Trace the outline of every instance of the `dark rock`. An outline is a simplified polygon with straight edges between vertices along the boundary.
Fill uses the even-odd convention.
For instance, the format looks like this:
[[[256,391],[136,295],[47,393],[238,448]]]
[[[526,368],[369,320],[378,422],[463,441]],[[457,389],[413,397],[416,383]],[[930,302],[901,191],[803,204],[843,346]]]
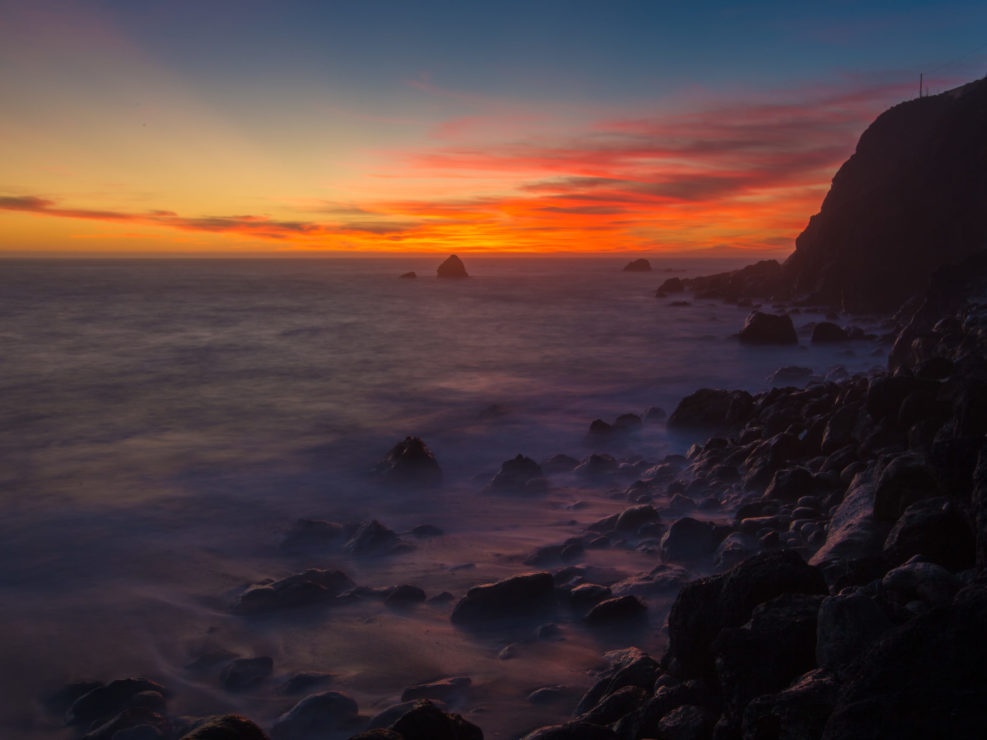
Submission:
[[[750,305],[749,298],[771,298],[786,291],[787,287],[784,283],[781,266],[774,260],[764,260],[735,271],[694,278],[683,281],[685,285],[695,291],[696,295],[703,298],[716,298]]]
[[[731,391],[716,389],[700,389],[682,400],[667,421],[668,428],[673,429],[700,431],[727,431],[742,424],[749,419],[753,409],[753,398],[749,393],[742,391]]]
[[[821,450],[823,454],[830,455],[856,441],[854,435],[858,422],[860,411],[859,406],[850,404],[838,408],[828,419],[821,442]]]
[[[425,539],[437,537],[441,536],[445,534],[444,530],[436,526],[428,524],[424,524],[414,527],[409,533],[418,538]]]
[[[628,508],[621,512],[615,524],[614,529],[623,532],[636,532],[642,525],[656,522],[660,523],[661,518],[658,512],[650,505],[642,505]]]
[[[981,736],[987,723],[987,704],[983,700],[987,687],[987,642],[983,638],[983,626],[987,621],[987,588],[975,586],[959,592],[950,608],[932,610],[889,632],[860,658],[840,692],[836,706],[826,726],[823,740],[848,740],[867,737],[885,737],[903,740],[917,740],[931,737],[970,738]]]
[[[614,474],[617,470],[617,462],[610,454],[592,454],[575,468],[576,472],[588,478],[595,479],[605,478]]]
[[[312,736],[326,735],[343,729],[356,719],[358,711],[357,703],[351,698],[338,692],[330,691],[305,697],[277,719],[271,729],[272,738],[276,740],[295,740]]]
[[[122,736],[141,737],[150,737],[157,740],[171,734],[169,724],[166,718],[159,713],[143,707],[130,707],[102,723],[95,723],[91,730],[83,736],[81,740],[113,740]]]
[[[405,714],[409,711],[417,707],[420,700],[411,700],[389,706],[374,716],[368,721],[367,726],[368,730],[390,727]],[[429,700],[441,709],[444,709],[444,705],[441,701],[435,700]]]
[[[670,666],[675,675],[685,678],[701,678],[712,674],[710,647],[721,630],[728,627],[738,627],[747,621],[756,606],[778,596],[791,593],[826,594],[827,588],[820,572],[804,562],[798,554],[790,550],[777,550],[756,555],[723,574],[693,581],[683,587],[672,606],[668,619],[669,647],[664,663]]]
[[[882,471],[877,482],[874,504],[874,515],[877,520],[896,521],[908,506],[920,500],[935,497],[940,494],[940,488],[934,472],[929,466],[912,456],[901,456],[891,461]]]
[[[455,279],[469,277],[463,263],[456,255],[450,255],[447,259],[443,261],[437,269],[437,277],[442,278],[450,278]]]
[[[422,700],[393,724],[390,729],[398,733],[406,740],[483,740],[482,730],[459,715],[447,713],[428,700]]]
[[[740,563],[760,551],[760,543],[753,536],[740,532],[733,532],[725,537],[719,544],[714,555],[714,563],[718,569],[728,569]]]
[[[666,595],[679,589],[692,578],[691,573],[685,568],[679,565],[663,563],[657,566],[647,573],[635,575],[612,584],[612,590],[615,596],[632,595],[643,597],[649,597],[659,595]]]
[[[819,322],[813,329],[811,339],[811,343],[815,344],[843,342],[849,340],[849,334],[835,323],[827,322]]]
[[[547,489],[547,484],[541,467],[533,460],[520,454],[514,458],[504,462],[490,484],[490,489],[497,492],[508,493],[544,493]]]
[[[762,345],[771,344],[785,345],[798,343],[797,335],[790,316],[770,314],[758,311],[753,311],[747,317],[743,327],[739,333],[741,343]]]
[[[625,432],[637,431],[642,425],[642,420],[640,416],[632,413],[626,413],[618,416],[615,421],[613,428],[618,431]]]
[[[610,729],[585,722],[576,721],[560,725],[553,725],[540,728],[524,736],[521,740],[618,740],[617,735]]]
[[[636,597],[632,595],[625,595],[604,600],[596,604],[584,618],[588,625],[600,626],[642,619],[646,612],[646,606]]]
[[[167,736],[165,727],[149,724],[140,724],[123,729],[115,730],[111,736],[111,740],[165,740]]]
[[[682,280],[676,276],[665,280],[659,287],[656,293],[659,296],[670,294],[684,292],[684,286]]]
[[[764,494],[765,498],[788,502],[793,502],[803,496],[815,494],[820,488],[818,481],[808,469],[798,466],[777,471],[773,476]]]
[[[659,422],[667,418],[667,412],[663,409],[659,407],[651,407],[644,413],[644,422]]]
[[[354,588],[356,584],[340,571],[331,571],[311,569],[274,582],[250,586],[242,593],[234,604],[233,611],[239,614],[255,614],[274,610],[309,606],[327,603],[345,591]]]
[[[887,534],[887,528],[873,517],[875,489],[870,478],[863,473],[855,477],[844,498],[830,520],[825,542],[809,561],[811,565],[818,566],[829,577],[829,573],[836,575],[844,571],[846,563],[879,554]]]
[[[838,674],[844,673],[848,666],[894,625],[877,601],[860,590],[849,590],[843,593],[823,599],[818,614],[816,657],[819,666]]]
[[[554,596],[554,580],[550,573],[539,572],[519,575],[490,584],[475,586],[457,603],[451,615],[452,623],[463,624],[510,616],[524,615],[541,610],[552,603]]]
[[[572,588],[569,592],[569,597],[572,604],[577,607],[588,608],[612,596],[611,588],[596,584],[585,583]]]
[[[376,728],[358,733],[347,740],[404,740],[404,736],[390,729],[384,728]]]
[[[607,696],[626,686],[633,686],[647,691],[651,690],[661,672],[661,668],[656,661],[638,649],[633,647],[606,654],[611,661],[611,667],[604,672],[594,686],[582,697],[575,710],[575,715],[582,715],[596,706]]]
[[[713,728],[718,718],[718,714],[705,707],[693,705],[682,705],[665,714],[658,722],[658,736],[664,740],[707,740],[711,737]]]
[[[578,716],[577,720],[601,726],[610,725],[639,708],[648,699],[648,692],[638,686],[628,685],[615,690],[607,695],[594,707]]]
[[[762,696],[751,701],[744,713],[742,728],[744,740],[819,740],[836,700],[839,687],[833,676],[817,669],[804,674],[790,687],[776,694]]]
[[[241,658],[233,661],[224,667],[220,675],[220,682],[226,690],[239,691],[254,688],[272,675],[273,671],[273,659],[267,656],[252,658]]]
[[[376,466],[374,470],[385,482],[391,484],[427,487],[440,486],[442,479],[441,469],[433,453],[419,437],[408,436],[389,451],[383,461]]]
[[[804,384],[813,374],[812,369],[798,366],[786,366],[779,369],[772,374],[770,381],[773,385],[796,384]]]
[[[549,473],[563,473],[572,471],[579,465],[579,461],[567,455],[561,454],[557,454],[548,459],[544,464],[544,470]]]
[[[649,260],[642,258],[641,258],[630,261],[623,269],[624,272],[651,272],[652,269]]]
[[[740,628],[724,628],[711,646],[718,682],[724,697],[724,710],[734,721],[739,721],[748,702],[758,696],[779,691],[787,687],[792,680],[815,667],[817,613],[823,596],[797,593],[787,593],[756,606],[749,622]]]
[[[713,523],[699,520],[689,517],[684,517],[675,521],[661,539],[661,556],[664,561],[687,562],[710,555],[716,548],[718,544],[717,529]]]
[[[156,682],[141,678],[127,678],[112,681],[108,684],[99,686],[75,699],[66,711],[66,723],[70,725],[90,725],[103,722],[132,706],[136,697],[143,692],[156,692],[164,696],[168,695],[167,690]]]
[[[893,606],[897,606],[906,611],[915,611],[915,602],[924,602],[923,612],[929,608],[949,604],[963,583],[958,578],[937,564],[924,562],[909,562],[887,572],[881,580],[881,587],[886,600]]]
[[[533,691],[527,696],[527,701],[532,704],[540,706],[545,706],[555,704],[564,699],[568,692],[564,686],[550,686],[540,688]]]
[[[241,716],[233,714],[212,717],[196,727],[190,732],[182,736],[181,740],[268,740],[268,736],[253,722]]]
[[[64,719],[69,708],[78,698],[96,689],[104,686],[103,682],[88,680],[71,682],[42,699],[42,704],[46,712],[50,715]]]
[[[400,278],[407,279],[412,279],[417,277],[417,276],[416,272],[412,271],[408,272],[406,272],[399,275]]]
[[[347,552],[354,555],[388,555],[406,551],[408,547],[393,530],[386,527],[376,520],[361,523],[356,530],[345,544],[343,549]]]
[[[289,529],[284,536],[280,545],[281,551],[291,554],[302,553],[313,550],[324,550],[338,546],[346,529],[339,523],[321,520],[305,519],[298,519]]]
[[[946,497],[935,497],[919,501],[907,507],[890,531],[884,544],[885,553],[892,564],[900,564],[916,555],[922,555],[924,559],[937,563],[952,571],[959,571],[975,566],[975,537],[970,523],[954,500]]]
[[[286,695],[291,696],[309,692],[314,688],[324,685],[332,681],[332,675],[327,673],[305,672],[290,675],[280,686],[280,693]]]
[[[471,679],[467,676],[455,676],[428,683],[419,684],[405,689],[402,694],[401,701],[405,702],[424,699],[438,700],[452,705],[464,703],[467,692],[472,683]]]
[[[393,607],[404,607],[423,602],[426,600],[426,595],[423,589],[413,585],[403,584],[389,589],[384,600],[385,605]]]

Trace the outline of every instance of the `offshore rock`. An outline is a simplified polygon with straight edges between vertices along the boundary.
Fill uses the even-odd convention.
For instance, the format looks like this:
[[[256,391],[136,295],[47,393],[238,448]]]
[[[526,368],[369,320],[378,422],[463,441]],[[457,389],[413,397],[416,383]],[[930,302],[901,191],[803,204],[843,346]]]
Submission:
[[[450,617],[452,622],[458,624],[476,623],[498,618],[513,616],[524,616],[542,609],[551,604],[554,598],[554,580],[551,574],[544,572],[537,572],[517,575],[491,584],[485,584],[473,587],[467,593],[456,605]]]
[[[451,255],[444,261],[443,261],[437,269],[437,276],[440,278],[449,278],[454,279],[467,278],[468,274],[462,261],[455,255]]]
[[[739,333],[739,338],[742,343],[749,344],[770,345],[768,344],[780,345],[797,344],[798,340],[796,332],[790,316],[770,314],[758,311],[752,311],[747,317],[743,327]]]
[[[541,467],[538,463],[519,453],[515,458],[503,462],[498,472],[491,481],[489,488],[492,492],[505,493],[520,493],[535,494],[544,493],[548,487]]]
[[[680,402],[667,421],[667,428],[695,431],[727,431],[747,421],[750,417],[753,410],[753,397],[746,391],[714,389],[701,389],[686,397]]]
[[[643,258],[639,258],[628,263],[623,269],[624,272],[650,272],[652,268],[649,261]]]
[[[440,485],[442,480],[442,472],[434,454],[419,437],[409,436],[392,448],[374,470],[386,483],[393,484],[432,487]]]

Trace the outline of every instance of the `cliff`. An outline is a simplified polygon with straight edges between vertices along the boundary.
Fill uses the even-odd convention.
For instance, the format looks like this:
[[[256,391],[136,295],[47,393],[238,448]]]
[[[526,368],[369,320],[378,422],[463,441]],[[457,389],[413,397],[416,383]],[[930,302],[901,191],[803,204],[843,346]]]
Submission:
[[[987,77],[944,93],[898,104],[879,116],[861,136],[855,152],[838,171],[821,208],[796,241],[796,250],[783,265],[785,289],[792,295],[858,312],[892,310],[927,287],[929,276],[941,265],[954,264],[987,247]]]

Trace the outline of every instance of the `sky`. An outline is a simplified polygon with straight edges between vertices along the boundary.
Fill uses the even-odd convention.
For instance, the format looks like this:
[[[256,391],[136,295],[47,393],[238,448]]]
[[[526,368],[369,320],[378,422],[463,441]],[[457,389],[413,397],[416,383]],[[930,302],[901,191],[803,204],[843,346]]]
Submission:
[[[914,1],[742,2],[594,0],[276,0],[0,0],[0,255],[275,255],[421,253],[726,253],[787,255],[868,123],[889,106],[917,96],[920,72],[932,94],[987,75],[987,2]]]

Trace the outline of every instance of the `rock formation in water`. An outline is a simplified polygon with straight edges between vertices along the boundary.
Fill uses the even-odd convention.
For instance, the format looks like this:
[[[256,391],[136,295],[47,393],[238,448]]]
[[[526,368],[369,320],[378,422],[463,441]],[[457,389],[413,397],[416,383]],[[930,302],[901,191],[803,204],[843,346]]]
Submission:
[[[468,274],[462,261],[455,255],[451,255],[444,261],[443,261],[437,269],[437,276],[440,278],[450,278],[454,279],[467,278]]]
[[[442,471],[434,454],[420,437],[409,436],[390,450],[384,459],[375,467],[374,472],[382,478],[386,483],[399,485],[428,487],[440,485],[442,481]]]
[[[643,258],[639,258],[628,263],[622,270],[626,272],[651,272],[652,268],[649,261]]]

